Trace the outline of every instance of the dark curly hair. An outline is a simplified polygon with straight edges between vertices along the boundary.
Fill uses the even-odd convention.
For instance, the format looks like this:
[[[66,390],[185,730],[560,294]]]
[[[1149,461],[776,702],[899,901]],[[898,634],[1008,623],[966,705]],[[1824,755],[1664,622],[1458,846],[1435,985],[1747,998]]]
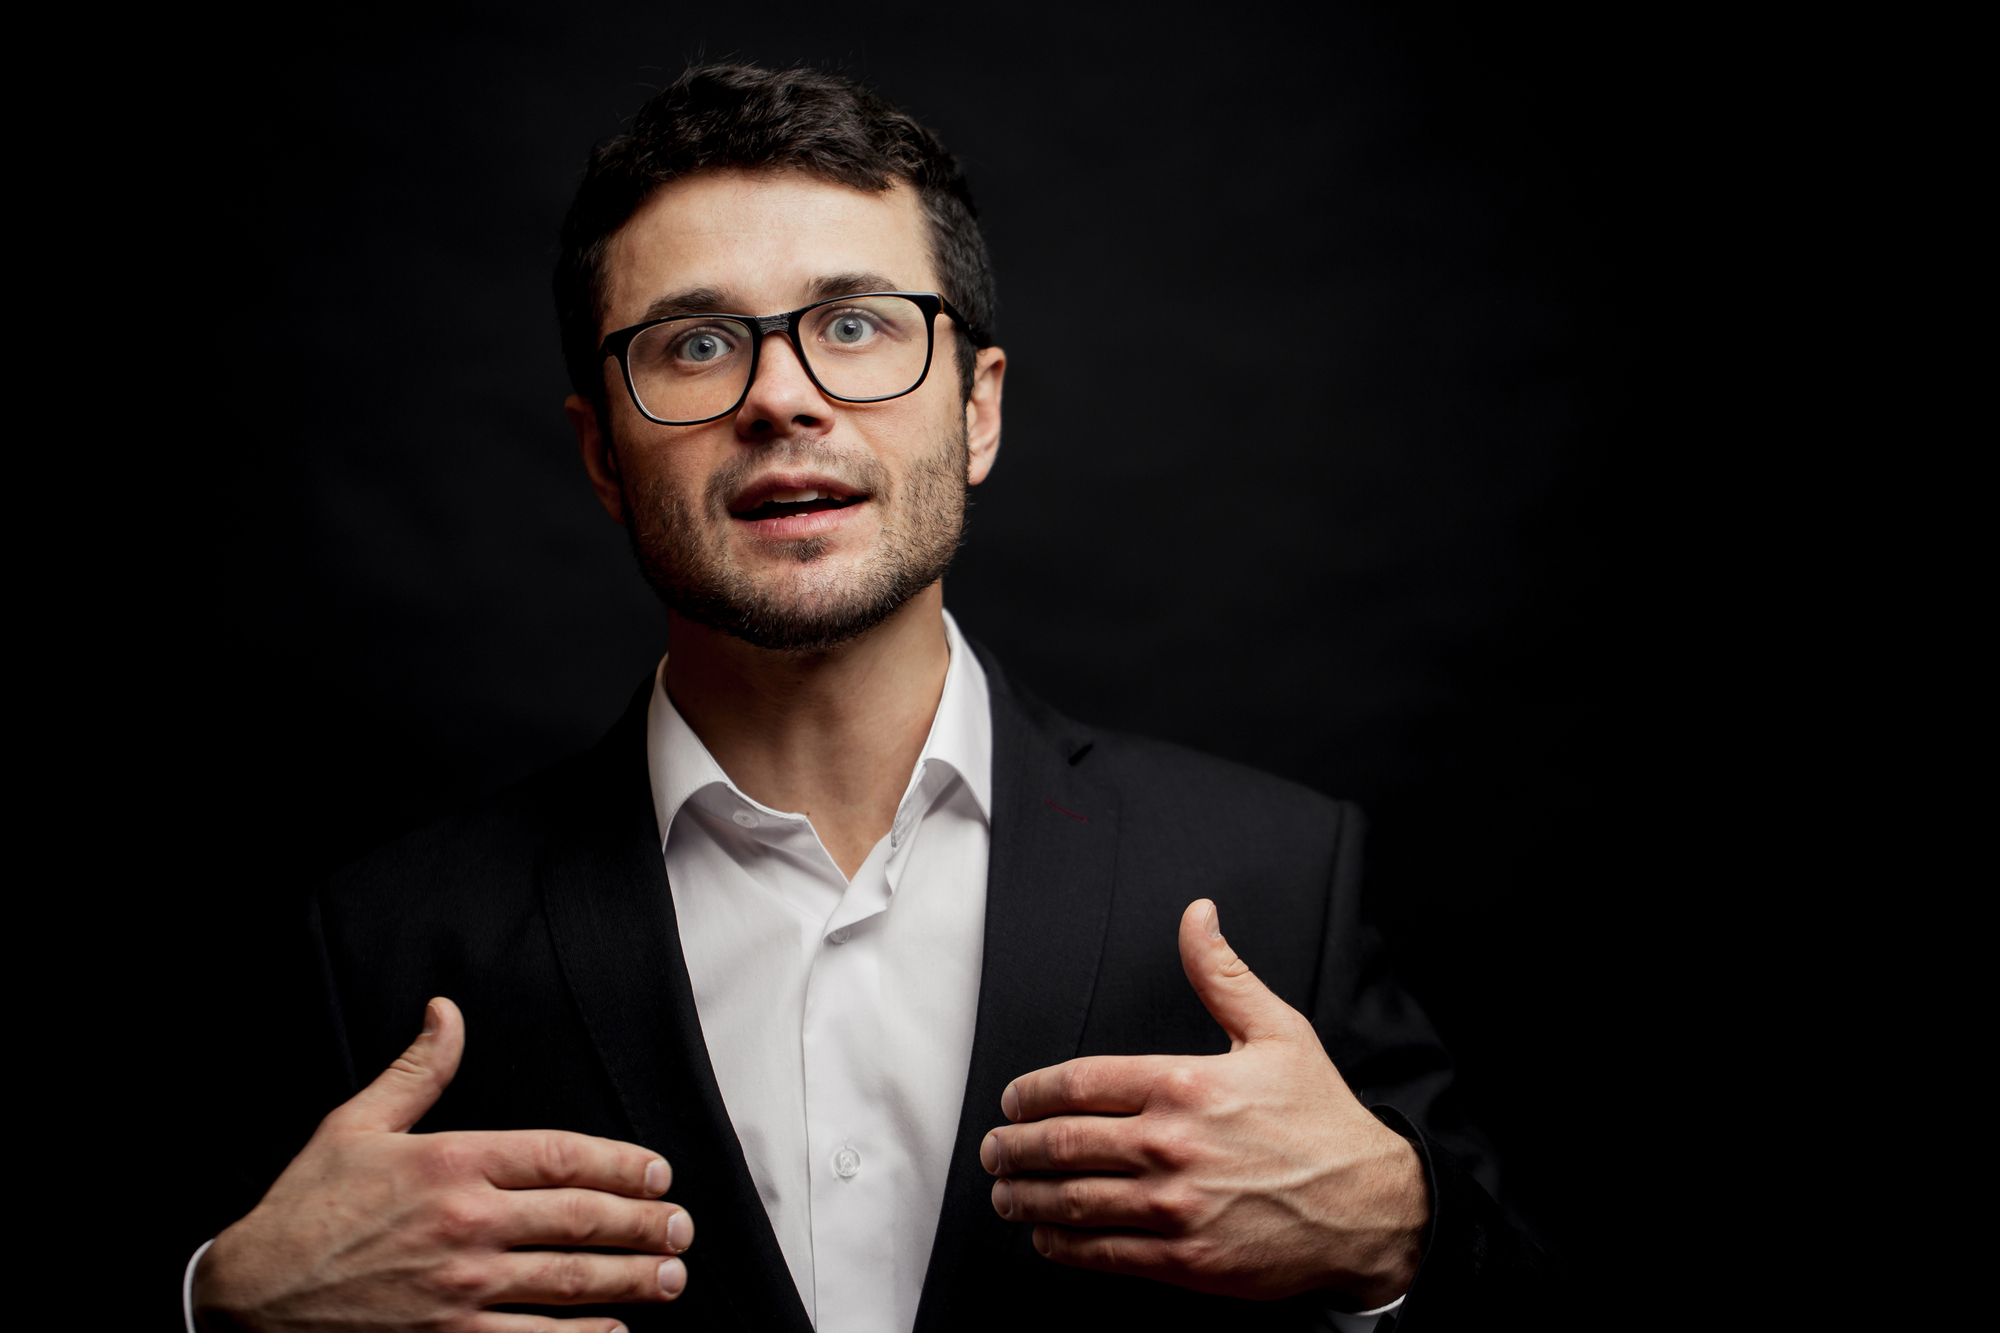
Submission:
[[[936,135],[857,84],[838,76],[803,68],[778,72],[747,65],[711,64],[691,68],[640,108],[629,131],[596,146],[563,224],[552,286],[568,374],[577,393],[605,410],[599,343],[604,260],[610,239],[659,186],[702,170],[729,168],[791,168],[861,190],[884,191],[903,181],[916,190],[929,224],[933,263],[945,295],[976,327],[957,331],[956,347],[962,396],[970,394],[976,348],[989,345],[997,305],[993,273],[968,184],[959,165]]]

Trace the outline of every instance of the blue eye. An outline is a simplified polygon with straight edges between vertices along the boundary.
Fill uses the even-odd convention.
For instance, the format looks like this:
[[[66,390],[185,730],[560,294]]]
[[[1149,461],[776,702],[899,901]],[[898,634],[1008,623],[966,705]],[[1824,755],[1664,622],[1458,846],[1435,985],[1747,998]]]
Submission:
[[[695,335],[685,340],[680,350],[682,358],[699,363],[705,363],[716,359],[726,354],[728,350],[727,345],[715,335],[703,333]]]
[[[838,317],[831,322],[828,333],[831,340],[837,343],[852,346],[866,340],[875,330],[872,324],[862,317],[850,314]]]

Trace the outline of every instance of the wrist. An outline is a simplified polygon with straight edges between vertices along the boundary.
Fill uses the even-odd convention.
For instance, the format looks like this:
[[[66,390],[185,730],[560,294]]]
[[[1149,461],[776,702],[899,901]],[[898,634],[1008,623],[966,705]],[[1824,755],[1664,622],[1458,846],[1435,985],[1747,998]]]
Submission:
[[[206,1244],[193,1261],[188,1276],[188,1311],[192,1329],[197,1333],[247,1333],[253,1326],[240,1316],[239,1301],[232,1300],[231,1281],[232,1260],[244,1222],[240,1220]]]
[[[1350,1196],[1356,1206],[1347,1214],[1359,1224],[1338,1238],[1337,1277],[1327,1285],[1353,1310],[1367,1310],[1386,1305],[1407,1294],[1415,1280],[1432,1211],[1423,1162],[1413,1144],[1384,1125],[1379,1153],[1366,1165]]]

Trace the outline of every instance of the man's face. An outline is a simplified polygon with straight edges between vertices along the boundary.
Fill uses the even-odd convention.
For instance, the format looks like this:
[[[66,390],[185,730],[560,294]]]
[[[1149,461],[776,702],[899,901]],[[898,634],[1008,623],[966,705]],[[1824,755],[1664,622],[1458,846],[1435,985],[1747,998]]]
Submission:
[[[766,336],[755,381],[733,416],[695,426],[661,426],[638,413],[611,358],[604,363],[610,420],[602,424],[579,398],[568,403],[600,499],[628,529],[646,575],[670,607],[687,617],[768,648],[821,651],[871,628],[941,576],[963,531],[965,486],[983,481],[997,448],[1003,356],[994,348],[980,353],[971,401],[961,400],[953,324],[940,315],[931,370],[917,391],[879,404],[849,404],[827,397],[812,382],[783,334]],[[909,187],[871,194],[798,173],[709,172],[662,187],[611,240],[601,335],[678,308],[761,316],[779,313],[853,290],[938,291],[921,203]]]

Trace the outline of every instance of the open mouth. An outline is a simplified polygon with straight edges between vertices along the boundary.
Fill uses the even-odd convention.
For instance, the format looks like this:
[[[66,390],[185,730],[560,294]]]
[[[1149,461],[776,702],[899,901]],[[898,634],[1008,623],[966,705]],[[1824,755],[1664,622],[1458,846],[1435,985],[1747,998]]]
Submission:
[[[750,508],[731,511],[733,518],[753,522],[845,508],[865,501],[868,497],[862,494],[841,494],[825,489],[803,489],[768,493]]]

